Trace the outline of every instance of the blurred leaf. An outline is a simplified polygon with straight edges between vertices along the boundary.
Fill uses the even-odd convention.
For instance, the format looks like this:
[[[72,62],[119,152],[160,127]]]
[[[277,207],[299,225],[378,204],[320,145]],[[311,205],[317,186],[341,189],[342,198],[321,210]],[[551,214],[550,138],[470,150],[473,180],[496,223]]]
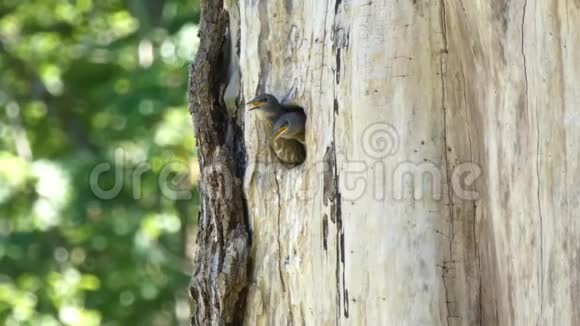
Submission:
[[[187,176],[177,185],[191,195],[191,199],[177,201],[165,197],[160,185],[161,173],[169,170],[173,174],[188,173],[196,165],[191,121],[186,108],[187,66],[197,47],[198,1],[169,0],[33,0],[27,1],[5,0],[0,2],[0,65],[3,75],[0,81],[0,267],[0,325],[151,325],[156,322],[172,325],[188,323],[182,307],[190,272],[186,256],[198,208],[196,174]],[[111,199],[102,199],[94,190],[96,185],[108,190],[116,186],[120,191]],[[103,166],[111,167],[99,176],[97,183],[91,182],[90,175]],[[121,160],[114,155],[123,152]]]

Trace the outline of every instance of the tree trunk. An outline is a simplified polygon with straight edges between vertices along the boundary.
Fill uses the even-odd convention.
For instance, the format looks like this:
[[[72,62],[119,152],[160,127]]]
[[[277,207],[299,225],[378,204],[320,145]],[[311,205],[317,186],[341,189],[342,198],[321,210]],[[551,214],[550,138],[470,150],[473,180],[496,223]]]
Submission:
[[[202,43],[194,65],[191,93],[202,167],[200,237],[192,292],[197,303],[194,324],[243,323],[247,325],[336,325],[580,325],[580,76],[580,2],[576,0],[464,1],[394,1],[390,0],[268,1],[203,0]],[[268,135],[252,113],[244,111],[243,103],[263,91],[302,105],[308,115],[306,138],[308,158],[300,167],[288,168],[277,162],[267,146]],[[229,178],[208,181],[217,165],[227,168]]]

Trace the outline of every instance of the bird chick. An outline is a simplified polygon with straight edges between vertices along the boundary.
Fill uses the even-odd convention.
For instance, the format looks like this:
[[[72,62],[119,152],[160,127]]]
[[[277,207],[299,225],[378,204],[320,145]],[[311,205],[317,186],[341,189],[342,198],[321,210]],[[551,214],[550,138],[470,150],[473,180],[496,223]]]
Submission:
[[[281,104],[273,95],[267,94],[263,94],[248,102],[248,111],[257,111],[258,119],[266,123],[267,127],[266,132],[272,134],[269,143],[272,150],[279,160],[284,163],[293,165],[302,163],[306,157],[306,151],[304,145],[304,135],[306,116],[303,109],[297,105]]]
[[[284,113],[284,108],[274,96],[269,94],[265,94],[258,96],[251,101],[247,103],[248,107],[248,111],[256,111],[259,119],[262,120],[266,120],[273,124],[274,120]]]
[[[272,136],[273,140],[277,140],[279,138],[289,139],[293,139],[298,141],[303,144],[305,143],[305,128],[306,118],[305,114],[297,112],[289,112],[281,115],[275,122],[273,128]]]
[[[294,112],[289,112],[283,114],[276,120],[272,129],[272,135],[270,141],[270,147],[276,155],[283,163],[292,164],[301,164],[306,158],[306,152],[304,144],[305,138],[305,129],[306,117],[304,113]]]
[[[304,113],[303,109],[298,106],[290,104],[283,104],[278,101],[276,97],[270,94],[262,94],[247,103],[248,111],[256,112],[259,119],[268,123],[269,128],[271,128],[276,120],[281,116],[286,113],[291,112],[300,112]]]

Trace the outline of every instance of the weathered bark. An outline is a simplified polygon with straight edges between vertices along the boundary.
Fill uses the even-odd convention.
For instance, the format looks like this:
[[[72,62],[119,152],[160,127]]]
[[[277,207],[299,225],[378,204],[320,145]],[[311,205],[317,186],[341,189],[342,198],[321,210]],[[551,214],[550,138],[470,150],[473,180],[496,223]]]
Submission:
[[[190,292],[196,308],[192,318],[192,325],[210,325],[239,324],[243,317],[250,242],[247,221],[247,214],[242,192],[242,181],[244,165],[243,134],[239,126],[241,122],[235,112],[228,112],[222,97],[222,91],[226,86],[228,74],[226,68],[228,55],[224,50],[229,43],[226,36],[228,17],[224,10],[222,0],[202,1],[203,16],[200,30],[201,44],[190,72],[190,110],[193,115],[199,155],[201,177],[200,181],[201,205],[197,240],[198,246],[194,262],[194,272],[190,288]]]
[[[245,139],[245,147],[213,145],[229,158],[241,157],[244,150],[247,162],[229,163],[245,170],[243,190],[252,237],[250,278],[247,290],[240,294],[245,278],[232,288],[235,297],[246,296],[243,320],[246,325],[304,324],[309,325],[359,324],[380,325],[580,325],[580,138],[580,2],[576,0],[456,1],[331,0],[327,1],[274,0],[270,1],[226,1],[230,40],[226,45],[227,60],[209,62],[212,69],[227,68],[227,82],[193,84],[205,92],[210,113],[221,103],[228,103],[228,111],[244,115],[240,100],[266,91],[281,97],[293,89],[291,99],[304,107],[307,114],[307,161],[293,170],[276,163],[267,146],[266,135],[252,114],[236,120],[223,113],[210,118],[209,130],[234,129],[234,121],[243,126],[243,135],[236,134],[236,142]],[[208,243],[197,262],[209,267],[213,250],[224,251],[223,243]],[[244,226],[241,212],[232,209],[220,212],[219,217],[237,225]],[[404,175],[421,176],[425,171],[434,181],[409,184]],[[220,139],[218,134],[198,132],[201,147],[208,139]],[[198,283],[209,289],[216,275],[205,274]],[[202,25],[202,51],[217,41],[204,38],[207,27]],[[220,192],[206,183],[202,190],[206,199]],[[220,35],[225,34],[225,17],[217,16],[207,21],[223,23]],[[210,152],[200,150],[200,157],[212,157]],[[365,184],[360,194],[354,186]],[[206,70],[209,79],[218,76]],[[200,224],[214,222],[210,217]]]

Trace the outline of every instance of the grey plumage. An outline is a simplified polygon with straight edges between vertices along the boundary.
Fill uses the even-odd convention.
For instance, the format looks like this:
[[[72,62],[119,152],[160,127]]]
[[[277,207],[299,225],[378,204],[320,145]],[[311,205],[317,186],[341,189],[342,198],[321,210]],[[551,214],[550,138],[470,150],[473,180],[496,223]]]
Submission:
[[[304,113],[298,112],[289,112],[283,114],[276,120],[272,129],[272,137],[276,137],[282,128],[287,128],[284,132],[279,134],[279,138],[289,139],[293,139],[298,141],[303,144],[305,143],[305,129],[306,117]]]
[[[266,124],[266,132],[272,135],[269,140],[269,144],[271,149],[281,162],[294,165],[302,163],[306,157],[306,152],[304,144],[305,138],[305,129],[306,115],[301,107],[294,105],[282,104],[273,96],[269,94],[263,94],[248,103],[249,111],[256,110],[258,118]]]

